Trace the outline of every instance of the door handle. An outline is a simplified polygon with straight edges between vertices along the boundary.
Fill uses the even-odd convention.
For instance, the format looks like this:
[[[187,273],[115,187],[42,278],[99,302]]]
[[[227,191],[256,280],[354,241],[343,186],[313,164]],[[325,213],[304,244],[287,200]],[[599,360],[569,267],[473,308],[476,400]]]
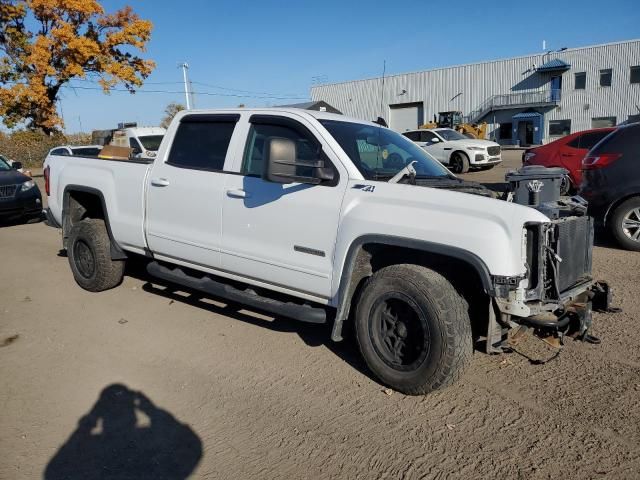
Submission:
[[[250,197],[250,194],[245,191],[241,189],[233,189],[231,190],[227,190],[227,196],[233,198],[246,198]]]
[[[169,185],[171,183],[165,178],[154,178],[156,179],[151,179],[151,185],[160,187],[164,187]]]

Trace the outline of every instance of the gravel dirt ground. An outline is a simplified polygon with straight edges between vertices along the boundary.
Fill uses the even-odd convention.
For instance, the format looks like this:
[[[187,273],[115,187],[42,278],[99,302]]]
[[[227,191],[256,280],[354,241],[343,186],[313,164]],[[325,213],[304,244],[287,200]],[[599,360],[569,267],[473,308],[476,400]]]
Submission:
[[[640,478],[640,346],[639,313],[640,254],[620,250],[608,241],[599,240],[594,255],[595,276],[609,281],[616,290],[615,304],[623,309],[623,314],[595,314],[593,332],[603,340],[601,346],[568,341],[562,353],[547,365],[534,365],[517,353],[493,356],[477,352],[467,373],[458,384],[426,397],[410,397],[386,390],[369,375],[352,341],[332,345],[328,328],[263,315],[165,288],[133,268],[119,288],[96,294],[84,291],[74,283],[66,258],[60,252],[60,233],[40,223],[0,228],[0,270],[4,281],[0,293],[0,479],[132,478],[394,478],[625,479]],[[466,174],[466,178],[499,184],[507,168],[518,165],[520,152],[504,152],[505,164],[490,171]],[[549,357],[554,353],[528,340],[521,351]]]

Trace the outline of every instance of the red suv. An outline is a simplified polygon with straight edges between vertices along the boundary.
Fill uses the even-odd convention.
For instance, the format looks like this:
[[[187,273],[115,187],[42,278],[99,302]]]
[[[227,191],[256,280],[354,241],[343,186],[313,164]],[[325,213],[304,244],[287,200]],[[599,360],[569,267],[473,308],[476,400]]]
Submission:
[[[616,128],[602,128],[573,133],[545,145],[523,151],[522,161],[524,166],[531,165],[538,165],[546,167],[561,167],[569,170],[569,175],[563,182],[561,188],[561,194],[573,193],[579,188],[582,178],[582,161],[590,149]]]

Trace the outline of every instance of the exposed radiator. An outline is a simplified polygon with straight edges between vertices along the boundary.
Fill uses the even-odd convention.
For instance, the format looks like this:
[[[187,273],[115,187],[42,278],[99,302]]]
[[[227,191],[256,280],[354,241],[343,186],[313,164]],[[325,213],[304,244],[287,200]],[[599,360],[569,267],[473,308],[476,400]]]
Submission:
[[[558,265],[558,287],[561,292],[566,290],[590,276],[592,267],[593,223],[593,218],[586,216],[581,217],[570,217],[556,221],[556,244],[555,251],[562,260]]]

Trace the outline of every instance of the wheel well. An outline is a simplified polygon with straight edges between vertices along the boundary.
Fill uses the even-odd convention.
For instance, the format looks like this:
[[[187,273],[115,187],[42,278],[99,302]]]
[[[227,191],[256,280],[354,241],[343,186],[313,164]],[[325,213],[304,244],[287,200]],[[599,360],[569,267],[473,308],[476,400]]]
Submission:
[[[69,227],[86,218],[105,219],[105,214],[101,198],[95,194],[90,192],[70,190],[66,193],[64,217],[69,220]]]
[[[470,157],[465,151],[461,150],[455,150],[451,153],[450,157],[457,153],[459,153],[463,155],[469,160],[470,160]]]
[[[112,234],[106,209],[103,198],[98,191],[92,191],[70,188],[65,191],[63,205],[63,222],[62,226],[63,234],[63,247],[67,249],[67,241],[71,228],[79,222],[87,218],[104,220],[110,241],[111,256],[113,260],[127,258],[126,255],[117,244]]]
[[[615,211],[622,203],[635,197],[640,197],[640,193],[633,193],[619,199],[615,202],[611,204],[605,215],[604,221],[604,225],[608,227],[611,217]]]
[[[486,333],[486,326],[488,319],[488,303],[489,297],[482,279],[476,267],[467,261],[450,255],[406,247],[375,243],[366,243],[360,247],[354,259],[346,301],[347,310],[341,315],[343,319],[351,317],[354,311],[361,291],[368,278],[384,267],[397,264],[414,264],[423,266],[438,272],[451,282],[456,289],[465,299],[469,306],[469,312],[475,337]]]

